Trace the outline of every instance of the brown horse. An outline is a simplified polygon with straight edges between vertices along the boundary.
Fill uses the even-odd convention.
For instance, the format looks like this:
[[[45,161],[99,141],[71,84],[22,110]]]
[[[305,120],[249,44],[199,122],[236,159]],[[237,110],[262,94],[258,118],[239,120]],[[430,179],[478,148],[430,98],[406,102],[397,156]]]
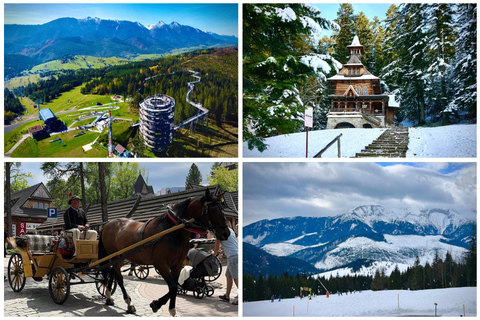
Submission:
[[[163,236],[154,245],[140,251],[129,257],[130,262],[140,265],[153,265],[159,272],[168,285],[169,292],[159,299],[153,301],[150,305],[153,312],[157,312],[170,299],[169,311],[172,316],[176,316],[175,303],[177,292],[177,280],[190,247],[189,243],[192,233],[201,233],[209,229],[214,232],[217,239],[226,240],[230,234],[225,218],[221,210],[221,196],[215,197],[207,189],[205,195],[192,199],[188,199],[176,204],[168,210],[168,214],[163,214],[145,223],[134,221],[130,219],[122,218],[108,222],[103,229],[99,244],[99,260],[107,256],[149,237],[171,228],[193,218],[195,219],[194,225],[174,231]],[[131,300],[124,287],[123,278],[120,270],[121,264],[119,263],[104,271],[104,279],[109,279],[106,292],[106,305],[115,305],[111,296],[111,290],[114,276],[122,291],[124,299],[127,304],[127,313],[133,313],[137,312]]]

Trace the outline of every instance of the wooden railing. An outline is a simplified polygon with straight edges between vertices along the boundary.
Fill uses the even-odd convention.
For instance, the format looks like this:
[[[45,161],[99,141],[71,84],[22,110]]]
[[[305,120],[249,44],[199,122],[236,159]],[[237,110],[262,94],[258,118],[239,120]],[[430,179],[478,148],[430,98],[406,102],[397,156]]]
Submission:
[[[335,138],[323,149],[314,156],[314,158],[321,158],[321,155],[331,146],[336,142],[338,142],[338,158],[341,158],[340,138],[343,134],[342,133]]]

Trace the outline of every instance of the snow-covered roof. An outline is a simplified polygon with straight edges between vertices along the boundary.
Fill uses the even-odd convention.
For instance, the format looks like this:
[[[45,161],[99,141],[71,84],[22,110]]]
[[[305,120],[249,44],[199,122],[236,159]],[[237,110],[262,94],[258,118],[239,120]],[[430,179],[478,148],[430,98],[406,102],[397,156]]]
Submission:
[[[360,76],[351,77],[340,75],[336,75],[327,79],[328,80],[379,80],[379,78],[373,75],[369,74],[365,74]]]
[[[395,100],[395,95],[388,95],[389,99],[388,106],[391,107],[395,107],[399,108],[400,107],[399,103]]]
[[[357,35],[356,34],[353,40],[351,45],[349,46],[346,47],[358,46],[362,46],[359,41],[359,39]]]

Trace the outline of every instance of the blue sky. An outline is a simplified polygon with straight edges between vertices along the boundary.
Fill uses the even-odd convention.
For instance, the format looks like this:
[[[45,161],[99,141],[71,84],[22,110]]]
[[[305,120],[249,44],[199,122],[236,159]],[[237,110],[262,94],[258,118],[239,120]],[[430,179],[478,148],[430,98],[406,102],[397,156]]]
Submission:
[[[167,162],[140,162],[140,166],[145,168],[149,174],[147,183],[153,186],[155,192],[159,192],[162,188],[175,187],[184,187],[186,177],[193,162],[178,162],[173,163]],[[46,185],[47,178],[43,177],[43,172],[40,168],[41,162],[23,162],[20,168],[21,172],[30,172],[34,175],[34,179],[29,179],[29,185],[33,185],[42,182]],[[203,178],[202,185],[208,185],[207,174],[210,174],[211,168],[214,162],[194,162],[198,166]]]
[[[126,20],[135,22],[139,22],[146,26],[162,21],[168,24],[175,21],[183,25],[187,25],[195,27],[205,31],[209,31],[224,35],[233,35],[238,36],[238,4],[199,4],[197,3],[185,4],[72,4],[28,4],[4,4],[4,24],[43,24],[61,17],[70,17],[81,19],[88,17],[96,17],[111,20]]]
[[[245,163],[243,168],[244,210],[244,226],[259,220],[299,216],[317,217],[322,216],[336,216],[362,205],[381,205],[388,209],[398,209],[407,208],[415,212],[424,209],[453,209],[468,219],[476,219],[476,163],[447,163],[439,162],[417,163],[399,163],[345,162],[271,163],[263,162],[261,163]]]

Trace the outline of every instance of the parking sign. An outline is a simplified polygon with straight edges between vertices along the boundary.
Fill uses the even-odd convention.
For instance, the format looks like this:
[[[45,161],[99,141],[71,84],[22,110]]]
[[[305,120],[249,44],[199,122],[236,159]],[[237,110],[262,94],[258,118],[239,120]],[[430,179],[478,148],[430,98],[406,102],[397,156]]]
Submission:
[[[51,219],[53,218],[57,218],[57,208],[51,207],[49,208],[48,209],[47,214],[47,218]]]

